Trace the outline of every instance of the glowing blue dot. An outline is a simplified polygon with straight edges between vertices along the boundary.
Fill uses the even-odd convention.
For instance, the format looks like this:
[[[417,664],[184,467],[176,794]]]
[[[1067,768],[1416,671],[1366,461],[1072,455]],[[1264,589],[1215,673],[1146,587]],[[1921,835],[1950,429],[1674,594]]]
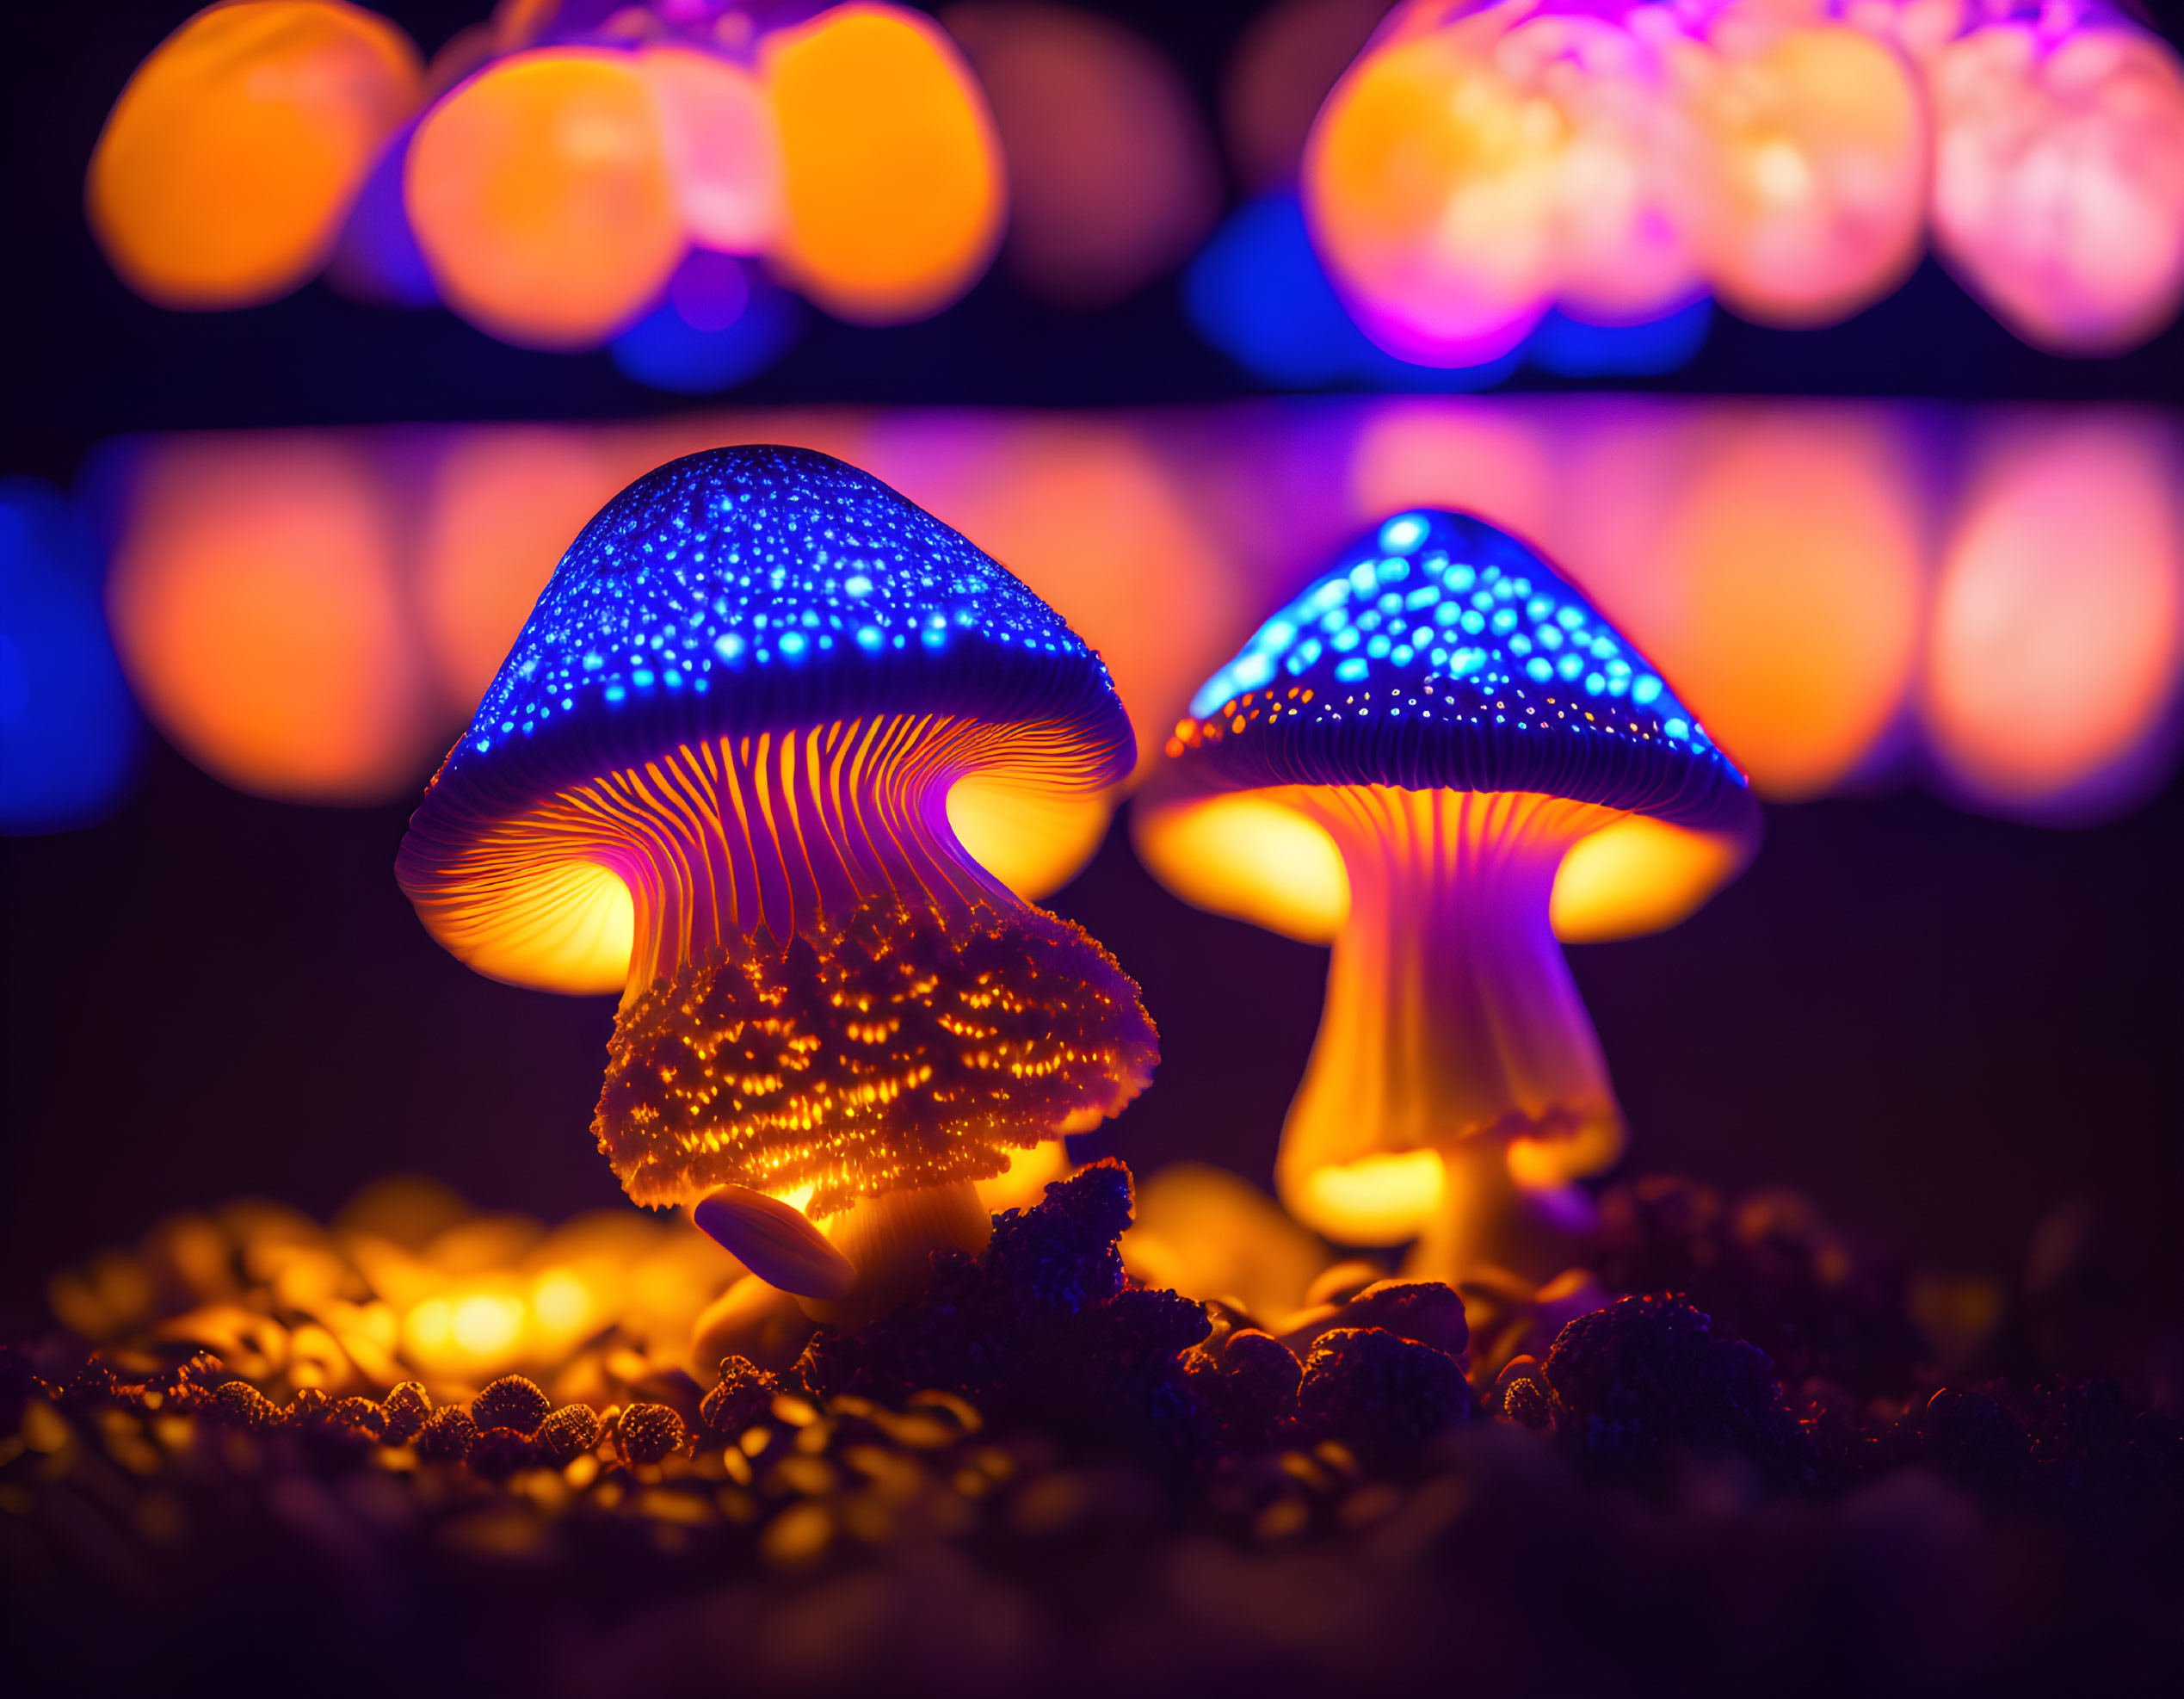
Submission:
[[[480,736],[474,740],[474,747],[481,754],[489,751],[492,746],[491,738]]]
[[[1274,659],[1264,652],[1251,652],[1239,658],[1228,670],[1234,689],[1237,690],[1255,689],[1272,679],[1274,668]]]
[[[1335,670],[1336,677],[1342,682],[1351,683],[1360,681],[1367,676],[1369,664],[1362,658],[1353,658],[1338,663]]]
[[[1640,706],[1650,704],[1661,695],[1664,687],[1662,679],[1650,674],[1638,677],[1631,687],[1632,700]]]
[[[625,700],[626,693],[623,686],[618,683],[607,686],[602,693],[606,701],[612,704],[619,704]]]
[[[1348,575],[1348,582],[1353,591],[1360,596],[1369,596],[1376,590],[1378,583],[1373,563],[1367,560],[1350,570]]]
[[[944,647],[947,641],[947,632],[945,627],[929,627],[919,633],[922,645],[929,649],[936,651]]]
[[[650,688],[656,681],[655,675],[651,669],[639,668],[632,670],[631,682],[640,689]]]
[[[1535,656],[1527,662],[1525,669],[1528,676],[1536,681],[1545,683],[1552,679],[1554,670],[1552,665],[1545,658]]]
[[[860,646],[869,652],[879,650],[884,639],[884,634],[877,627],[865,626],[858,631],[856,639]]]
[[[1682,740],[1690,737],[1690,728],[1687,723],[1681,718],[1671,718],[1663,722],[1663,730],[1666,736],[1673,739]]]
[[[869,595],[873,588],[873,581],[861,573],[854,576],[846,580],[843,587],[847,594],[854,597],[862,597]]]
[[[1379,546],[1385,553],[1398,554],[1409,552],[1424,539],[1428,528],[1426,521],[1416,516],[1404,515],[1388,521],[1380,529]]]
[[[716,639],[713,646],[717,654],[725,661],[733,663],[743,653],[746,646],[745,640],[737,633],[727,633]]]
[[[1389,638],[1384,633],[1377,633],[1367,641],[1366,649],[1367,655],[1373,659],[1383,658],[1388,655],[1391,646]]]
[[[604,658],[595,652],[588,652],[583,658],[582,665],[585,671],[595,671],[602,669],[605,664]]]
[[[1596,670],[1587,675],[1583,682],[1583,686],[1589,695],[1598,695],[1606,687],[1606,680],[1604,675]]]

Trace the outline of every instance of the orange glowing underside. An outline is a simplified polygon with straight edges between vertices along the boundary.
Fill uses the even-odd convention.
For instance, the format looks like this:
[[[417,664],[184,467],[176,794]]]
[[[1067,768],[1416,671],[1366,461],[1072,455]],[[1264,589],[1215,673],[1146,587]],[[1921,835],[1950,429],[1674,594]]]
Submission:
[[[812,1212],[836,1215],[862,1195],[991,1179],[1007,1168],[1009,1151],[1095,1124],[1143,1089],[1157,1053],[1133,985],[1080,929],[1019,901],[968,857],[950,828],[945,801],[966,775],[1088,788],[1114,753],[1064,725],[1000,726],[929,715],[892,715],[680,746],[567,788],[510,819],[470,821],[450,794],[429,794],[398,862],[399,878],[434,936],[472,965],[534,983],[549,973],[604,972],[619,949],[626,979],[595,1131],[633,1200],[678,1203],[730,1183],[777,1195],[808,1185]],[[438,786],[479,782],[458,769]]]
[[[647,984],[656,965],[767,923],[785,937],[824,905],[846,911],[869,893],[898,882],[907,891],[929,890],[943,908],[1001,885],[1028,890],[1057,868],[1075,866],[1104,826],[1110,797],[1089,780],[1098,758],[1063,726],[1003,727],[930,716],[892,716],[686,747],[565,789],[513,819],[481,823],[464,842],[438,847],[404,880],[429,931],[460,960],[487,976],[534,988],[588,994]]]
[[[1342,932],[1350,910],[1350,880],[1336,840],[1316,819],[1274,790],[1255,790],[1187,798],[1141,797],[1132,808],[1132,839],[1142,861],[1169,890],[1190,904],[1309,942],[1330,942]],[[1607,942],[1667,930],[1692,914],[1749,862],[1755,845],[1742,834],[1700,831],[1639,815],[1621,815],[1571,844],[1555,874],[1549,910],[1555,935],[1565,942]]]

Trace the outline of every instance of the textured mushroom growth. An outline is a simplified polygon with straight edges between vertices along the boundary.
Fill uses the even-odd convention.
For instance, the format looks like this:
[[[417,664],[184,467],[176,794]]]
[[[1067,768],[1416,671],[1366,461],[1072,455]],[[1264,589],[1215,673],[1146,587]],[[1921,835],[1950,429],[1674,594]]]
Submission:
[[[1749,854],[1757,816],[1743,779],[1651,667],[1583,596],[1536,555],[1483,521],[1421,511],[1391,518],[1279,613],[1200,690],[1167,749],[1172,761],[1138,832],[1155,868],[1195,900],[1239,913],[1279,909],[1252,891],[1286,887],[1293,917],[1317,844],[1333,843],[1345,886],[1319,1037],[1285,1131],[1276,1172],[1286,1202],[1308,1223],[1351,1243],[1422,1239],[1420,1271],[1453,1276],[1484,1261],[1523,1262],[1518,1193],[1545,1195],[1614,1158],[1623,1127],[1599,1046],[1554,934],[1558,874],[1579,845],[1600,845],[1610,877],[1591,897],[1590,936],[1664,924],[1701,902]],[[1671,911],[1660,908],[1663,886],[1678,888]]]
[[[1095,1124],[1143,1089],[1157,1053],[1133,983],[1082,929],[1021,902],[972,859],[948,824],[950,788],[976,775],[985,806],[1016,794],[1032,809],[1119,781],[1133,760],[1130,727],[1101,663],[1047,606],[959,535],[863,473],[809,450],[746,446],[697,454],[650,473],[607,505],[572,545],[410,825],[397,874],[430,932],[456,955],[496,978],[574,991],[624,985],[594,1131],[632,1198],[644,1205],[683,1203],[728,1187],[710,1214],[776,1233],[780,1210],[730,1207],[746,1192],[844,1219],[861,1200],[890,1197],[947,1243],[984,1237],[972,1182],[1001,1173],[1014,1151]]]

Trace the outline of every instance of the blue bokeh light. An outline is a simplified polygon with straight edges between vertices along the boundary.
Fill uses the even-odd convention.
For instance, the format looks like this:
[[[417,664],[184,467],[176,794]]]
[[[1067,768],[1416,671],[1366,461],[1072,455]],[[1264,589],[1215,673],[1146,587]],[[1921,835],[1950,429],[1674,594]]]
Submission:
[[[1229,216],[1188,269],[1184,279],[1185,309],[1199,333],[1270,388],[1305,389],[1353,385],[1393,390],[1459,392],[1484,389],[1507,378],[1521,361],[1521,349],[1478,366],[1454,368],[1426,367],[1403,361],[1375,345],[1351,319],[1312,246],[1301,204],[1293,191],[1252,200]]]
[[[795,341],[804,324],[802,310],[793,297],[767,278],[759,268],[725,255],[696,251],[683,260],[658,308],[614,340],[609,351],[615,367],[632,380],[669,393],[712,394],[740,383],[774,363]]]
[[[120,806],[135,775],[142,726],[112,646],[101,602],[104,554],[83,516],[60,492],[37,479],[0,479],[0,831],[16,835],[58,831],[94,824]]]
[[[1535,329],[1525,350],[1527,362],[1545,371],[1574,380],[1663,375],[1681,369],[1697,355],[1711,331],[1715,311],[1710,297],[1702,297],[1651,321],[1619,325],[1594,324],[1557,310],[1549,311]]]
[[[408,219],[404,183],[408,150],[418,120],[411,120],[389,141],[352,205],[326,274],[326,281],[346,296],[373,305],[417,309],[438,305],[439,292]]]

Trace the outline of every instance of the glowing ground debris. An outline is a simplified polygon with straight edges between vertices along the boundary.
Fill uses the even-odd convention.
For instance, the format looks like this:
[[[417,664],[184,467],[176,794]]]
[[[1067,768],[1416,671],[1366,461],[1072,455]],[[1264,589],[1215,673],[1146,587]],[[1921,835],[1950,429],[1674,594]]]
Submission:
[[[633,906],[626,982],[595,1131],[634,1199],[685,1202],[724,1183],[780,1195],[805,1188],[819,1214],[898,1189],[963,1188],[1003,1171],[1012,1148],[1094,1125],[1143,1089],[1157,1053],[1133,985],[1082,930],[1022,904],[969,858],[947,824],[947,792],[966,775],[1009,775],[1035,794],[1101,790],[1129,771],[1132,739],[1103,666],[1049,609],[960,536],[868,476],[811,451],[756,446],[713,451],[659,468],[608,504],[571,547],[410,826],[397,874],[434,936],[481,970],[527,983],[560,983],[573,933],[604,937],[602,903],[618,888]]]
[[[163,306],[226,308],[274,300],[304,283],[327,259],[353,201],[387,140],[422,100],[422,68],[409,39],[379,15],[335,0],[245,0],[200,11],[144,60],[117,101],[90,160],[85,197],[90,224],[109,260],[131,287]]]

